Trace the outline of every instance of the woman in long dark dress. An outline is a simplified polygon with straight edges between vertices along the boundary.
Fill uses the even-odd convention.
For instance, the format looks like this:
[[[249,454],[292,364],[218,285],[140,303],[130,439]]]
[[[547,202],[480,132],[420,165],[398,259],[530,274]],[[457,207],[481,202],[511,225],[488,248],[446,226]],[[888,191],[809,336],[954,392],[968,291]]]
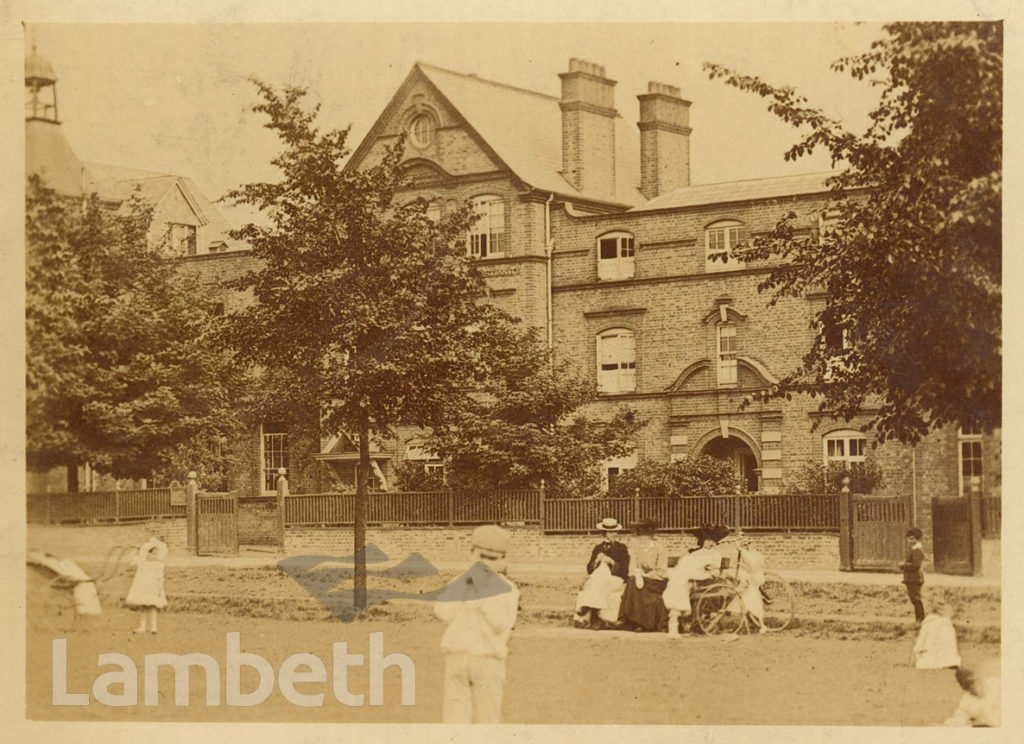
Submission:
[[[630,575],[627,581],[619,618],[627,627],[637,631],[664,631],[667,627],[667,612],[662,596],[667,584],[667,554],[655,537],[657,522],[649,520],[638,523],[635,527],[638,539],[630,551]]]

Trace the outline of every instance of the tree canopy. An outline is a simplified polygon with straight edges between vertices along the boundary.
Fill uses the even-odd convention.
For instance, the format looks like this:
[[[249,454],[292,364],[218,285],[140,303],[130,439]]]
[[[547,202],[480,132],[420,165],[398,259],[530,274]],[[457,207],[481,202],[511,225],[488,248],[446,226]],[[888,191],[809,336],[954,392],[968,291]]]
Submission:
[[[210,343],[214,320],[200,286],[163,255],[161,246],[146,242],[152,212],[134,197],[117,213],[101,206],[95,195],[83,202],[67,200],[32,176],[26,195],[27,276],[26,281],[26,321],[27,459],[31,470],[68,466],[70,488],[74,491],[77,465],[87,462],[96,470],[118,477],[141,478],[170,466],[176,450],[216,441],[233,422],[234,373],[225,356]]]
[[[792,212],[781,216],[773,231],[736,252],[741,260],[768,260],[776,266],[760,286],[776,299],[819,291],[827,293],[826,307],[817,317],[818,336],[800,366],[764,394],[769,397],[805,391],[822,398],[820,408],[847,419],[867,411],[878,438],[913,442],[932,429],[948,424],[993,429],[1001,424],[1001,250],[1003,41],[1001,23],[898,23],[885,26],[886,35],[866,53],[834,62],[833,70],[877,83],[881,92],[866,133],[854,134],[788,87],[779,87],[715,64],[705,65],[710,77],[768,99],[770,111],[792,126],[810,130],[784,156],[789,161],[824,147],[841,170],[830,180],[831,204],[819,230],[807,231]]]
[[[586,416],[586,405],[597,398],[594,384],[584,380],[565,363],[552,365],[534,333],[528,333],[509,350],[519,358],[510,360],[482,385],[476,395],[423,441],[423,447],[444,461],[447,485],[458,490],[480,490],[534,488],[544,483],[548,493],[556,497],[581,497],[597,495],[600,490],[600,463],[610,458],[625,456],[633,448],[633,435],[644,425],[631,409],[623,408],[607,419],[599,420]],[[435,487],[418,477],[417,473],[407,471],[405,480]]]
[[[252,295],[254,302],[228,316],[226,338],[239,361],[259,369],[266,383],[258,415],[265,419],[267,408],[285,420],[317,419],[326,434],[347,433],[360,448],[355,515],[356,582],[355,607],[365,607],[365,575],[359,564],[365,542],[365,516],[370,436],[392,434],[399,423],[438,427],[468,403],[470,390],[489,378],[519,333],[510,319],[485,301],[486,283],[466,253],[464,239],[471,221],[468,206],[433,220],[424,200],[407,197],[409,182],[401,166],[402,143],[384,150],[377,162],[360,169],[346,168],[348,130],[319,131],[315,125],[318,108],[304,108],[305,90],[288,86],[281,91],[256,81],[260,99],[253,110],[268,117],[265,126],[278,136],[284,149],[271,161],[282,173],[280,182],[247,184],[229,195],[235,202],[257,207],[270,219],[267,226],[249,224],[235,235],[251,244],[258,266],[232,285]]]

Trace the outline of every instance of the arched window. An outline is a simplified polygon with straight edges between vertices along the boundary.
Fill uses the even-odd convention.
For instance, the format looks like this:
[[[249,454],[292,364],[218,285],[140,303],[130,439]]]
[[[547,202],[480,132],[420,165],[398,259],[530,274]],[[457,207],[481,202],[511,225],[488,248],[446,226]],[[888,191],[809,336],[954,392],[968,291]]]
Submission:
[[[865,461],[866,445],[867,440],[864,433],[856,430],[841,430],[827,434],[823,439],[823,459],[826,466],[832,463],[859,463]]]
[[[508,237],[505,224],[505,202],[500,196],[486,195],[472,199],[473,211],[477,218],[469,230],[468,243],[469,254],[474,257],[483,258],[504,256],[508,249]]]
[[[427,113],[419,113],[411,121],[409,125],[409,141],[414,147],[422,149],[427,147],[433,144],[435,138],[437,125],[433,116]]]
[[[738,262],[733,256],[733,252],[738,243],[749,241],[749,231],[742,223],[732,220],[723,220],[708,226],[705,231],[706,255],[705,271],[724,271],[738,269]]]
[[[628,279],[633,277],[635,272],[634,258],[635,254],[635,245],[633,236],[623,232],[605,234],[598,238],[597,244],[598,254],[598,280]]]
[[[611,393],[631,392],[636,390],[636,371],[635,336],[632,330],[621,328],[605,330],[597,338],[597,353],[598,387],[600,392]]]

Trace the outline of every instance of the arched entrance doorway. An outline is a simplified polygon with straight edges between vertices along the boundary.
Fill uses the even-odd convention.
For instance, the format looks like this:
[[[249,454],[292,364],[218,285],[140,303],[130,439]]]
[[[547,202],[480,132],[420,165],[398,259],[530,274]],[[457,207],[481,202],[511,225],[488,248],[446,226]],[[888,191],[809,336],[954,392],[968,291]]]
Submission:
[[[740,483],[745,485],[747,491],[754,492],[758,490],[758,461],[756,455],[748,444],[742,440],[734,436],[726,438],[719,436],[706,443],[700,452],[732,463],[735,474]]]

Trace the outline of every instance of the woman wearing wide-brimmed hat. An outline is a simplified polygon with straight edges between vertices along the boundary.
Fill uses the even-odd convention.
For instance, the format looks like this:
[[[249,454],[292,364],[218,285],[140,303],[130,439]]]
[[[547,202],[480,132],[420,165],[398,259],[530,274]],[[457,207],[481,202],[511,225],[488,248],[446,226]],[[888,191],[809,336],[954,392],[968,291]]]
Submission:
[[[689,627],[692,613],[690,598],[694,582],[715,578],[722,562],[722,555],[716,546],[729,533],[729,529],[721,525],[704,525],[694,530],[687,530],[687,533],[696,536],[698,543],[697,548],[682,558],[668,573],[668,579],[663,598],[667,611],[667,630],[670,635],[675,636]]]
[[[667,622],[667,613],[662,597],[667,581],[667,554],[655,536],[658,525],[654,520],[646,520],[635,524],[637,539],[632,548],[630,574],[623,597],[620,618],[628,628],[638,631],[656,631],[665,629]]]
[[[617,539],[623,527],[614,517],[606,517],[595,528],[603,533],[604,538],[593,550],[587,565],[588,577],[578,596],[574,616],[574,625],[579,628],[588,627],[594,629],[617,626],[621,601],[629,569],[630,557],[627,547]]]

